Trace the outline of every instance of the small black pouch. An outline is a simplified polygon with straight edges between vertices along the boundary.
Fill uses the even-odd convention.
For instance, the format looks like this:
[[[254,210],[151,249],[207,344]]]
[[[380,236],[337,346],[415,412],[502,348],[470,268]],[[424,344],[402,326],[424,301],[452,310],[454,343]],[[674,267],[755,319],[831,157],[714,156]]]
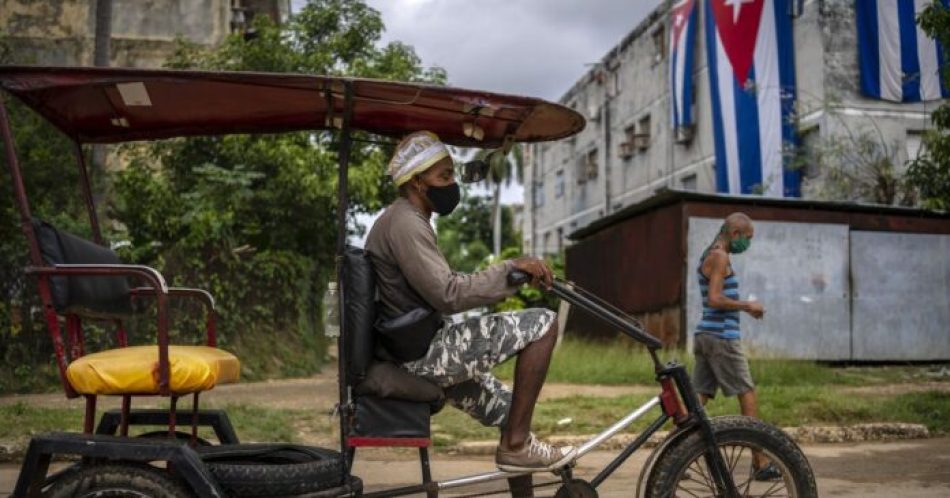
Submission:
[[[390,320],[377,320],[375,328],[378,333],[378,339],[385,350],[400,362],[407,362],[416,360],[425,355],[435,334],[442,325],[442,315],[434,310],[423,308],[417,308]]]

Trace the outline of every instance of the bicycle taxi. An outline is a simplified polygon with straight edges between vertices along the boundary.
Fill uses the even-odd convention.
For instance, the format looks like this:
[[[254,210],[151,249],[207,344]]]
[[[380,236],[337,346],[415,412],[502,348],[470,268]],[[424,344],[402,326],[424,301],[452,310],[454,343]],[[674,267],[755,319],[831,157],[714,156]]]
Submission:
[[[434,481],[429,470],[430,417],[438,407],[432,400],[402,399],[392,393],[367,391],[364,381],[374,361],[374,271],[361,250],[346,246],[348,165],[355,131],[390,140],[418,130],[432,130],[447,144],[508,152],[514,143],[558,140],[578,133],[586,125],[582,116],[563,106],[538,99],[470,90],[387,81],[290,74],[0,66],[0,87],[42,116],[75,143],[77,165],[94,241],[83,240],[32,216],[7,112],[0,94],[0,131],[23,231],[29,243],[31,265],[24,271],[35,277],[66,396],[85,399],[84,431],[41,434],[32,438],[12,496],[262,497],[398,496],[425,493],[429,498],[456,488],[505,479],[514,485],[522,475],[498,471]],[[220,384],[236,381],[240,359],[217,348],[214,299],[204,290],[169,287],[159,271],[144,266],[123,264],[103,241],[83,154],[83,145],[156,140],[187,136],[291,132],[305,130],[335,132],[338,152],[337,267],[342,321],[338,340],[340,448],[329,449],[279,444],[241,444],[225,412],[199,408],[199,394]],[[558,280],[549,291],[600,318],[648,349],[655,367],[658,394],[577,448],[578,459],[650,412],[656,418],[596,476],[585,479],[573,474],[573,463],[555,471],[556,496],[597,497],[597,488],[653,434],[672,421],[673,429],[642,467],[636,496],[653,497],[688,496],[817,496],[813,474],[801,451],[780,429],[746,417],[708,417],[697,399],[684,366],[661,363],[657,351],[663,345],[627,314],[572,283]],[[420,484],[364,493],[362,480],[351,473],[357,447],[418,447],[422,479]],[[198,299],[206,308],[206,343],[202,346],[169,344],[168,302],[172,299]],[[122,321],[129,315],[131,298],[153,299],[157,310],[157,344],[129,346]],[[116,327],[116,349],[87,353],[84,348],[82,321],[103,319]],[[752,451],[764,453],[783,473],[775,483],[753,482],[750,471]],[[140,396],[169,397],[169,409],[132,409],[132,398]],[[105,412],[96,423],[96,400],[103,395],[121,396],[121,409]],[[483,179],[488,165],[476,160],[462,166],[462,181]],[[162,425],[168,429],[130,437],[129,426]],[[198,426],[210,426],[219,441],[213,445],[197,437]],[[74,462],[58,472],[49,473],[52,459],[71,458]],[[192,408],[179,411],[177,401],[184,396],[192,397]],[[527,282],[527,276],[514,271],[508,278],[514,284]]]

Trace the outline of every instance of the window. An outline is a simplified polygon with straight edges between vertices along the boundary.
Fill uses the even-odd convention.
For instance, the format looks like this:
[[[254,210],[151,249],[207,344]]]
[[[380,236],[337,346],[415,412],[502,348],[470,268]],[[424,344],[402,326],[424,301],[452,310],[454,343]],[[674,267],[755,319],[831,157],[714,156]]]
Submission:
[[[560,198],[564,195],[565,187],[564,174],[563,170],[559,170],[556,172],[555,187],[555,198]]]
[[[561,254],[563,250],[563,229],[564,228],[560,227],[557,230],[557,254]]]
[[[697,191],[697,176],[694,172],[694,174],[687,175],[681,178],[681,186],[683,190],[693,191]]]
[[[653,63],[654,65],[662,61],[666,56],[666,35],[664,26],[661,25],[652,31],[652,37],[654,52]]]
[[[552,232],[548,231],[544,233],[543,240],[542,254],[549,254],[551,251],[551,243],[550,239],[551,237],[551,233]]]
[[[816,125],[799,131],[800,144],[795,160],[798,166],[806,178],[813,178],[819,175],[820,171],[818,163],[821,153],[821,142],[820,127]]]
[[[585,158],[584,165],[584,172],[587,179],[593,179],[597,178],[598,174],[598,153],[597,149],[593,149],[587,153]]]
[[[628,126],[624,133],[628,140],[621,145],[621,157],[625,153],[631,155],[638,151],[645,151],[650,145],[650,115],[648,114],[640,119],[636,125]],[[625,158],[630,156],[624,156]]]
[[[907,161],[913,161],[919,158],[925,151],[924,143],[922,141],[922,134],[920,131],[912,130],[908,130],[906,135],[905,148]]]
[[[634,138],[636,135],[636,127],[632,125],[624,129],[624,141],[619,144],[619,154],[621,158],[628,159],[633,156],[636,149],[634,146]]]
[[[533,197],[535,207],[542,207],[544,204],[544,183],[541,181],[539,181],[534,184]]]

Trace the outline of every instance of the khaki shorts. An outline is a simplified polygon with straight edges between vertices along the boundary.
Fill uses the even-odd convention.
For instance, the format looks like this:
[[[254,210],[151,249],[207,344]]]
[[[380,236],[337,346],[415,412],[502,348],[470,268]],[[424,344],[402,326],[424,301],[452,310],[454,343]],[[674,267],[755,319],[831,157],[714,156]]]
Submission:
[[[697,393],[705,395],[711,398],[715,396],[717,389],[721,388],[724,396],[732,396],[746,393],[753,390],[755,386],[752,380],[747,360],[742,351],[739,339],[722,339],[709,334],[695,334],[693,344],[693,350],[695,357],[695,365],[692,378],[693,385]]]

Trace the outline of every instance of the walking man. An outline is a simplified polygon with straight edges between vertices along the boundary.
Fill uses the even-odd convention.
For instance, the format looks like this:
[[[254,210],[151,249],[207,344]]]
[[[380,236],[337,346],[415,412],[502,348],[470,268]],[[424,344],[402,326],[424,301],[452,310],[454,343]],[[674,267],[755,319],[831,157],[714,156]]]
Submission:
[[[765,311],[763,305],[756,301],[740,301],[739,281],[731,266],[730,255],[743,253],[750,247],[754,232],[752,221],[746,214],[737,211],[727,217],[711,246],[703,254],[699,262],[698,276],[702,297],[703,313],[694,336],[693,344],[695,359],[693,382],[703,404],[715,396],[717,390],[721,389],[725,397],[737,395],[742,416],[757,417],[757,405],[755,389],[747,361],[740,346],[740,312],[745,312],[757,319],[761,319]],[[755,480],[771,480],[781,476],[778,470],[762,453],[754,453]]]

